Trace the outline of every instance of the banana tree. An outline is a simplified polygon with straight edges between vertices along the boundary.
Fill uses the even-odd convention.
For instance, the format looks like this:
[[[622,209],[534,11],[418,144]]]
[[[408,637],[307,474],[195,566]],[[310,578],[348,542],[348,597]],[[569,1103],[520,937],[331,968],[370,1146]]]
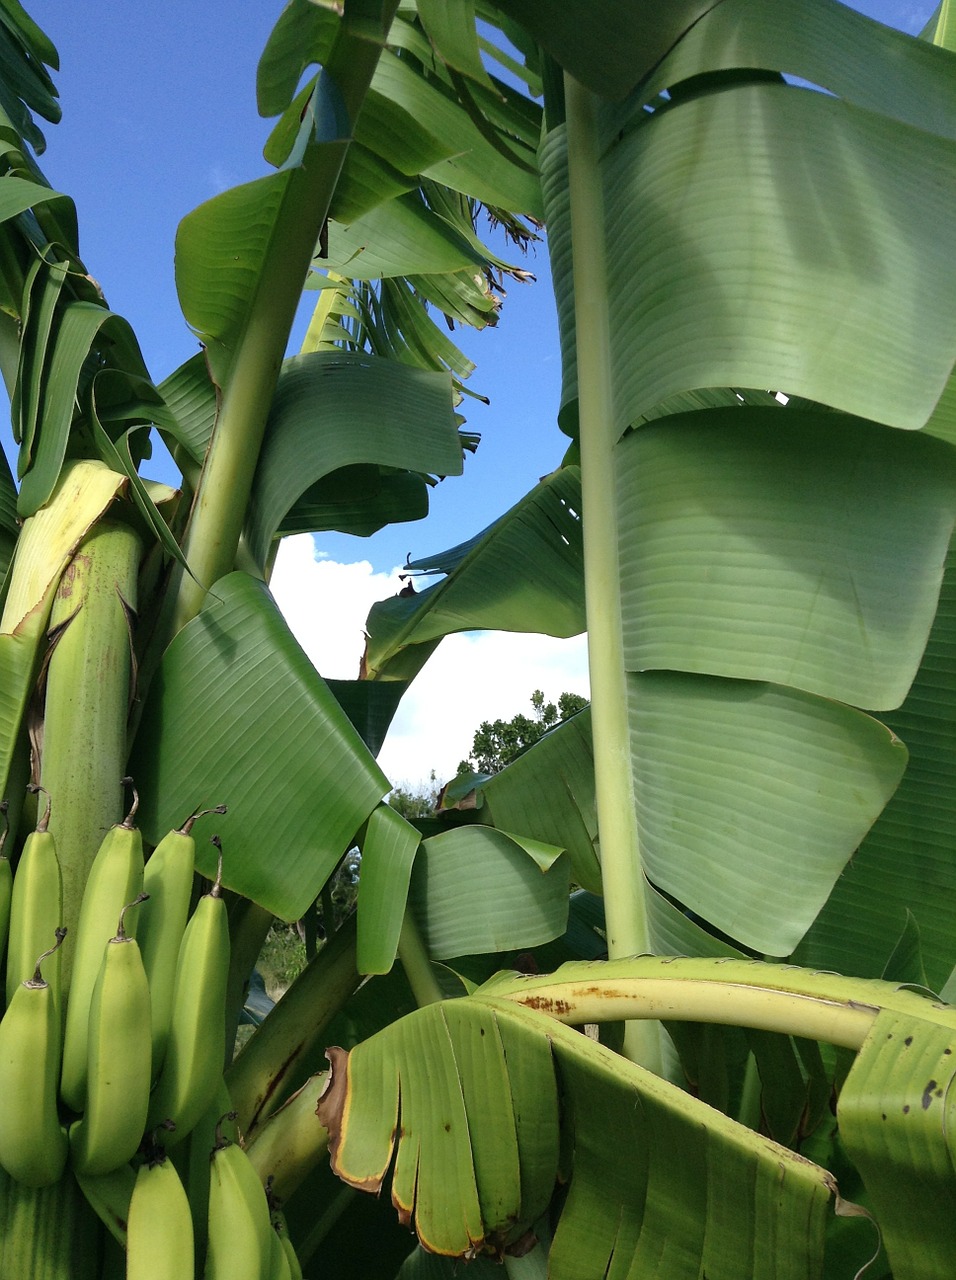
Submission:
[[[909,41],[833,4],[645,6],[607,21],[628,59],[618,66],[589,50],[583,15],[527,24],[553,64],[545,77],[545,130],[539,155],[564,352],[562,424],[573,441],[566,465],[480,538],[412,566],[448,576],[415,599],[387,602],[372,613],[367,666],[380,680],[404,679],[448,630],[501,626],[571,634],[587,616],[593,706],[494,780],[463,779],[451,800],[476,851],[482,828],[534,837],[568,851],[578,884],[602,887],[611,961],[647,951],[703,957],[761,956],[946,989],[954,969],[949,761],[947,556],[954,515],[949,389],[955,354],[950,270],[953,96],[945,14],[925,33],[937,43]],[[585,1011],[563,971],[529,994],[521,1033],[497,995],[524,1001],[530,983],[480,986],[467,1005],[396,1027],[336,1062],[339,1092],[325,1102],[338,1171],[358,1188],[377,1189],[391,1168],[393,1201],[429,1248],[453,1257],[526,1248],[530,1231],[550,1246],[549,1275],[779,1274],[854,1274],[874,1255],[872,1274],[946,1275],[950,1250],[900,1192],[915,1172],[889,1135],[889,1120],[918,1113],[945,1142],[935,1066],[911,1097],[903,1080],[922,1031],[848,1034],[721,1008],[716,985],[698,1005],[677,966],[650,995],[641,964],[587,969]],[[783,1153],[751,1145],[744,1173],[712,1114],[675,1103],[699,1144],[649,1119],[658,1086],[641,1068],[685,1080],[706,1101],[840,1172],[840,1196],[817,1181],[819,1228],[800,1191],[781,1192],[776,1238],[757,1247],[762,1158],[786,1180]],[[601,1093],[601,1051],[557,1032],[541,1013],[582,1023],[624,1019],[624,1065],[605,1060],[622,1082],[621,1111]],[[422,916],[440,838],[428,835],[411,902]],[[848,1196],[876,1212],[886,1253],[862,1218],[843,1220]],[[809,1063],[806,1037],[859,1053],[852,1072],[833,1048]],[[633,975],[635,1003],[614,1005],[614,972]],[[895,987],[856,994],[889,1018]],[[820,1125],[820,1099],[838,1091],[837,1126]],[[951,1156],[940,1156],[940,1179],[923,1184],[952,1195]],[[686,1022],[735,1023],[749,1032],[690,1031]],[[511,1074],[513,1061],[534,1058],[533,1086]],[[769,983],[736,970],[727,993]],[[814,979],[790,972],[784,981],[807,1000]],[[727,1223],[712,1197],[729,1184]],[[712,1164],[718,1148],[743,1181]],[[666,1042],[651,1018],[677,1020]],[[420,1258],[408,1273],[445,1274]],[[529,548],[517,570],[508,550]],[[880,1053],[879,1084],[866,1065]]]
[[[289,3],[260,62],[259,107],[279,119],[265,153],[276,172],[207,202],[177,232],[177,288],[202,352],[154,387],[128,325],[109,310],[79,257],[73,205],[42,180],[33,112],[54,120],[53,47],[13,0],[0,0],[4,165],[0,243],[0,365],[10,391],[19,483],[5,479],[0,756],[16,850],[34,822],[24,784],[43,784],[63,878],[61,1000],[68,1005],[93,854],[123,812],[119,778],[133,776],[148,848],[200,810],[227,804],[195,865],[227,895],[230,948],[221,1013],[230,1049],[186,1134],[151,1132],[104,1175],[72,1162],[46,1187],[3,1176],[3,1273],[71,1277],[184,1263],[137,1209],[166,1146],[186,1193],[168,1210],[167,1235],[189,1224],[205,1274],[292,1275],[300,1263],[340,1275],[447,1275],[458,1257],[520,1275],[852,1275],[885,1243],[871,1274],[947,1275],[953,1171],[946,1122],[955,1025],[950,1007],[907,986],[943,987],[956,965],[946,888],[954,867],[947,815],[948,639],[943,567],[955,517],[948,382],[956,357],[953,58],[946,50],[891,33],[826,0],[540,7],[524,4]],[[372,610],[362,681],[325,683],[293,641],[266,586],[277,537],[302,529],[364,532],[424,513],[431,478],[458,473],[472,440],[457,412],[470,366],[433,318],[483,325],[496,319],[495,282],[511,265],[481,244],[472,218],[480,203],[519,240],[545,219],[562,331],[567,462],[481,536],[410,567],[444,574],[439,584]],[[402,693],[446,633],[476,626],[590,634],[593,704],[492,780],[459,779],[434,819],[413,826],[381,802],[389,787],[372,754]],[[270,921],[306,913],[356,840],[363,850],[358,915],[330,938],[234,1059],[231,1050],[249,976]],[[183,471],[178,492],[143,478],[146,428],[161,432]],[[302,287],[317,291],[303,352],[285,354]],[[824,964],[851,976],[831,978],[753,958]],[[60,1092],[63,1123],[83,1109],[82,1094]],[[373,1196],[389,1172],[396,1215]],[[198,1003],[185,974],[173,1010]]]

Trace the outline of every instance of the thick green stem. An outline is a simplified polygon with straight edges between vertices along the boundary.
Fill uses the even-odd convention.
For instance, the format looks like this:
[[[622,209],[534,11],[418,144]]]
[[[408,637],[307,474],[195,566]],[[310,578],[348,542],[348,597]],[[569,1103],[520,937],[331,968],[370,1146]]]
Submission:
[[[256,1131],[256,1136],[247,1148],[251,1162],[264,1183],[272,1176],[272,1192],[283,1202],[295,1192],[305,1179],[328,1154],[329,1133],[317,1118],[317,1103],[328,1081],[328,1071],[313,1076]]]
[[[361,978],[356,969],[356,930],[353,916],[326,944],[314,959],[308,963],[267,1018],[243,1048],[226,1073],[226,1081],[234,1106],[239,1111],[238,1124],[245,1137],[251,1141],[254,1132],[281,1104],[295,1086],[296,1074],[321,1036],[326,1025],[360,984]]]
[[[569,76],[566,85],[570,209],[574,252],[574,283],[582,484],[582,513],[596,800],[609,957],[613,959],[649,951],[644,887],[632,781],[619,578],[618,523],[614,461],[615,445],[602,186],[599,159],[595,97]],[[660,1071],[659,1029],[639,1022],[625,1029],[625,1053],[634,1061]]]
[[[426,949],[410,911],[406,909],[399,938],[398,953],[416,1001],[419,1007],[443,1000],[444,996],[438,984]]]
[[[234,354],[217,421],[200,479],[183,549],[196,580],[178,570],[171,623],[173,635],[198,613],[208,588],[233,568],[267,419],[295,313],[347,151],[350,134],[335,140],[343,145],[308,147],[301,166],[290,173],[289,188],[271,237],[271,246],[262,268],[259,287]],[[325,69],[337,87],[348,120],[353,127],[379,59],[381,47],[362,30],[352,31],[347,10]],[[397,0],[382,5],[383,38],[397,6]]]
[[[40,780],[51,798],[50,830],[54,835],[63,878],[63,924],[72,931],[78,918],[80,903],[91,863],[106,831],[124,816],[122,778],[125,772],[131,673],[130,610],[135,606],[137,573],[141,550],[139,535],[129,526],[104,522],[91,531],[64,572],[52,610],[52,627],[61,628],[51,655],[47,673]],[[73,948],[64,947],[63,982],[68,986]]]
[[[791,967],[744,961],[720,961],[645,956],[631,962],[570,965],[554,975],[527,977],[502,976],[482,989],[491,998],[507,999],[546,1014],[567,1025],[635,1020],[674,1020],[747,1027],[812,1039],[855,1050],[859,1049],[880,1009],[886,1007],[914,1017],[931,1017],[941,1006],[894,984],[816,973]]]

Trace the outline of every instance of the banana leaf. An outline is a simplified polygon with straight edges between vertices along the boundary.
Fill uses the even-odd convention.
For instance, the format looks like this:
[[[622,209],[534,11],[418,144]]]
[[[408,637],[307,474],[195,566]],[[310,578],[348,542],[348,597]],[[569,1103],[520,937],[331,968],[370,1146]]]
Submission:
[[[360,464],[375,464],[427,473],[459,474],[462,468],[461,447],[452,409],[450,380],[446,375],[400,365],[369,355],[325,352],[297,356],[285,362],[274,398],[254,484],[247,527],[250,550],[261,565],[265,563],[274,534],[296,502],[309,486],[341,469]]]
[[[144,799],[139,813],[143,830],[153,843],[198,807],[227,803],[230,811],[218,823],[223,845],[223,883],[287,920],[303,916],[345,851],[350,840],[390,787],[339,705],[292,636],[263,584],[239,572],[217,582],[200,615],[180,632],[166,652],[145,706],[130,764]],[[197,850],[197,867],[206,875],[215,873],[215,852],[211,846]]]

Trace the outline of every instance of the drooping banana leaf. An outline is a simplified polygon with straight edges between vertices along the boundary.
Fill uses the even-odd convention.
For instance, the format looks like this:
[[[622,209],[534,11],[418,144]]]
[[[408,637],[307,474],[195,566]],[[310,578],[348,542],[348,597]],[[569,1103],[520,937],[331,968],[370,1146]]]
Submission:
[[[933,620],[956,509],[953,451],[925,437],[878,428],[834,414],[752,408],[670,416],[643,427],[618,445],[624,658],[631,670],[674,669],[773,681],[872,709],[899,707],[916,673]]]
[[[440,960],[473,953],[504,951],[532,947],[560,936],[566,928],[568,907],[568,861],[557,848],[524,836],[518,837],[480,825],[467,825],[424,840],[417,854],[409,888],[409,903],[431,957]]]
[[[364,680],[343,680],[327,679],[326,684],[374,756],[378,755],[392,720],[407,686],[402,681],[376,682]]]
[[[509,512],[479,536],[444,553],[413,562],[409,567],[428,573],[443,572],[450,576],[418,594],[404,594],[374,606],[369,617],[369,639],[365,661],[368,674],[380,679],[418,671],[437,639],[455,631],[475,629],[534,630],[567,637],[583,629],[578,472],[571,467],[552,473]]]
[[[910,759],[900,787],[847,867],[822,912],[795,957],[803,964],[869,976],[880,976],[911,912],[919,928],[922,957],[929,986],[940,991],[956,965],[956,854],[953,837],[956,809],[950,780],[956,767],[956,686],[951,668],[956,638],[956,591],[950,554],[937,613],[916,679],[902,707],[881,717],[907,745]]]
[[[341,708],[296,643],[263,584],[238,572],[218,582],[199,616],[180,633],[168,649],[150,691],[130,763],[144,800],[140,813],[143,830],[155,842],[198,806],[227,803],[230,811],[219,823],[223,846],[223,883],[286,919],[298,919],[314,899],[346,849],[349,841],[387,791],[389,785]],[[197,850],[197,865],[206,874],[215,874],[215,853],[211,846]]]
[[[558,1174],[560,1131],[571,1159],[570,1188],[551,1250],[549,1275],[628,1275],[637,1248],[648,1271],[693,1264],[695,1273],[738,1280],[740,1275],[811,1276],[821,1257],[833,1183],[825,1172],[728,1120],[687,1095],[544,1015],[478,992],[475,996],[425,1009],[357,1047],[349,1056],[335,1052],[332,1089],[322,1103],[322,1119],[331,1129],[334,1167],[342,1178],[369,1191],[379,1188],[395,1152],[392,1198],[402,1218],[412,1220],[425,1247],[453,1256],[506,1247],[527,1232],[550,1201]],[[561,1081],[561,1110],[554,1085]]]
[[[421,841],[420,833],[394,810],[383,804],[376,809],[369,819],[362,845],[362,861],[357,908],[358,925],[357,964],[360,972],[367,974],[385,974],[391,969],[398,947],[414,860]]]
[[[211,437],[218,405],[216,388],[210,378],[204,355],[198,352],[167,377],[158,388],[176,419],[179,427],[178,439],[196,464],[201,462]]]
[[[252,555],[264,565],[273,535],[305,489],[342,468],[371,463],[420,473],[459,474],[462,468],[461,447],[452,409],[449,377],[363,354],[325,352],[297,356],[285,362],[275,394],[254,484],[247,531]]]
[[[565,848],[571,860],[573,881],[598,894],[601,886],[594,805],[593,761],[589,713],[585,710],[551,732],[481,787],[482,819],[503,830],[521,831],[537,839]]]

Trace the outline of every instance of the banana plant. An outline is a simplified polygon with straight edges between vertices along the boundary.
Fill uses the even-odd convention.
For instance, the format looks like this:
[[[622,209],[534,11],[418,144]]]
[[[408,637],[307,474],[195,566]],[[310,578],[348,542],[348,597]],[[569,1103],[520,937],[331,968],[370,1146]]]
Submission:
[[[351,0],[341,9],[290,0],[258,68],[259,109],[278,119],[265,153],[275,172],[210,200],[185,218],[175,238],[179,299],[203,350],[154,386],[127,322],[110,311],[78,254],[73,204],[42,179],[37,115],[55,122],[55,48],[14,0],[0,0],[0,354],[19,457],[0,485],[5,582],[0,630],[0,759],[15,851],[35,823],[25,784],[43,785],[62,876],[62,1002],[82,964],[84,899],[97,848],[126,829],[120,778],[134,777],[147,852],[201,811],[226,808],[188,853],[212,885],[183,936],[226,907],[230,938],[176,973],[171,1027],[183,1026],[212,989],[223,1008],[214,1036],[171,1032],[141,1150],[91,1174],[75,1156],[46,1186],[0,1177],[0,1272],[40,1277],[116,1275],[180,1275],[191,1251],[207,1276],[297,1274],[447,1276],[466,1258],[480,1275],[500,1257],[510,1276],[809,1276],[947,1276],[953,1175],[947,1120],[956,1025],[951,1007],[913,984],[944,990],[956,968],[950,901],[948,549],[956,516],[950,378],[956,356],[956,100],[947,11],[915,42],[825,0],[529,5],[520,0]],[[459,474],[473,443],[460,414],[471,366],[435,321],[495,323],[501,274],[522,271],[484,246],[475,227],[479,204],[520,241],[546,221],[562,338],[565,464],[483,534],[411,566],[444,578],[373,609],[361,681],[326,683],[294,642],[267,588],[278,537],[302,529],[362,532],[423,515],[432,478]],[[374,751],[403,692],[446,633],[480,626],[589,635],[593,703],[494,779],[458,779],[434,818],[412,825],[391,809]],[[249,977],[271,919],[303,916],[356,842],[363,852],[358,911],[318,952],[237,1055],[231,1051]],[[147,429],[160,431],[183,472],[177,491],[145,478]],[[289,329],[303,288],[318,299],[302,351],[288,355]],[[85,1101],[60,1087],[59,1121],[74,1121]],[[136,1200],[147,1193],[166,1206],[145,1230]],[[161,1132],[175,1092],[181,1132]],[[390,1174],[392,1207],[371,1195]],[[90,1015],[100,1030],[101,979]]]

